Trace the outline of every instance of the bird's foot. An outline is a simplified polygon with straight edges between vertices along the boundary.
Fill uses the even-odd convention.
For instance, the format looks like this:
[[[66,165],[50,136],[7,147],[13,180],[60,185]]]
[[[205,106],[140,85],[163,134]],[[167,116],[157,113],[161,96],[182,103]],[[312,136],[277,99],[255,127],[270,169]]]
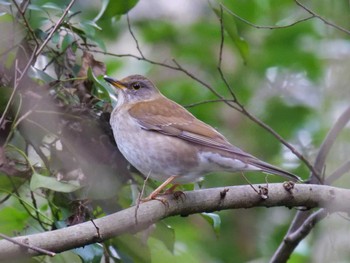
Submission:
[[[165,198],[161,196],[165,194],[159,193],[155,193],[154,195],[153,191],[148,197],[144,198],[143,198],[139,201],[142,203],[147,202],[152,200],[156,200],[161,202],[164,205],[168,207],[169,207],[169,204],[166,198]]]
[[[180,184],[175,184],[163,192],[160,192],[163,190],[158,188],[151,193],[148,197],[140,199],[142,203],[145,202],[152,200],[157,200],[163,203],[164,205],[169,206],[167,199],[162,197],[163,196],[169,195],[171,194],[173,195],[175,199],[179,199],[181,197],[185,195],[182,191],[174,191],[179,185]]]

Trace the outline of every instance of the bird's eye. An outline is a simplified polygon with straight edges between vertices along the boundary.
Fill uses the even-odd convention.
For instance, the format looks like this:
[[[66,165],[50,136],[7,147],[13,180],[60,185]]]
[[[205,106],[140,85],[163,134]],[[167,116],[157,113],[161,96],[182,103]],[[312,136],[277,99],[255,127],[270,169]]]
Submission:
[[[132,85],[133,89],[137,90],[141,88],[141,85],[138,83],[133,83]]]

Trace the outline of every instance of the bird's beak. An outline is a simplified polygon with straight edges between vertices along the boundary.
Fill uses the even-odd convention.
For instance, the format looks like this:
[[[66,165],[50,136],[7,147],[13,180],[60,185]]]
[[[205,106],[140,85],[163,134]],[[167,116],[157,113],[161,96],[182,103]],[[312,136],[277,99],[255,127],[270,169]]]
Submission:
[[[124,89],[126,89],[125,84],[122,83],[122,82],[115,79],[107,76],[105,74],[104,79],[104,80],[111,84],[113,86],[123,90]]]

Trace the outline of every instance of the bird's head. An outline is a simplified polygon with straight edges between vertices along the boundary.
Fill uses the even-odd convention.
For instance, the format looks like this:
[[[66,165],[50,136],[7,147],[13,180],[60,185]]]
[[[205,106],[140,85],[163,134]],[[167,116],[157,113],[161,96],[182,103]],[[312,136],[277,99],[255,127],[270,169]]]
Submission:
[[[156,87],[150,80],[145,77],[141,75],[131,75],[127,77],[120,80],[115,79],[104,75],[104,79],[113,86],[117,88],[118,100],[118,104],[129,103],[137,103],[135,102],[150,100],[158,98],[160,96],[160,92]]]

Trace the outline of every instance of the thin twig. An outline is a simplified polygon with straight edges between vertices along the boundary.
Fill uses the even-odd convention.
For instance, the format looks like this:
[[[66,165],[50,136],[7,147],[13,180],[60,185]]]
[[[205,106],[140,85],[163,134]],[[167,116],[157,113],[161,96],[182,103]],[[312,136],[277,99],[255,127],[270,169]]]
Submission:
[[[194,103],[183,105],[183,107],[188,108],[194,107],[197,106],[204,104],[213,103],[220,102],[224,102],[228,101],[231,102],[235,102],[235,100],[223,99],[214,99],[212,100],[206,100]]]
[[[30,3],[30,0],[23,0],[20,6],[21,9],[23,13],[25,13]]]
[[[220,6],[222,6],[226,11],[237,19],[250,26],[259,29],[272,29],[270,30],[277,29],[282,29],[291,27],[295,25],[309,20],[315,17],[314,15],[298,20],[287,25],[279,26],[263,26],[255,24],[243,18],[236,14],[231,10],[221,3]]]
[[[182,72],[192,79],[199,83],[203,86],[207,88],[209,90],[216,96],[220,99],[223,100],[224,103],[232,108],[237,109],[235,110],[240,111],[240,110],[233,102],[232,104],[230,100],[228,100],[214,89],[212,86],[201,79],[197,77],[186,69],[181,65],[174,59],[173,60],[173,61],[177,67],[175,69]]]
[[[224,83],[231,94],[236,105],[237,105],[236,109],[246,116],[261,127],[266,130],[270,133],[276,138],[284,145],[294,154],[312,171],[316,174],[313,167],[309,161],[294,147],[290,144],[281,136],[269,126],[265,123],[247,111],[242,103],[241,104],[237,97],[233,91],[224,74],[221,67],[222,57],[222,51],[224,43],[223,21],[222,18],[222,6],[224,5],[220,5],[221,9],[221,14],[219,20],[220,20],[221,36],[220,50],[219,54],[220,54],[218,66],[218,70],[221,78]]]
[[[33,207],[35,208],[36,218],[37,216],[37,221],[41,227],[42,227],[44,231],[48,231],[48,230],[44,225],[45,223],[41,220],[38,207],[37,204],[33,191],[30,191],[30,195],[32,200]],[[51,224],[46,224],[49,225]]]
[[[139,43],[133,32],[133,31],[131,27],[129,16],[127,13],[127,22],[129,31],[136,45],[136,47],[141,57],[144,59],[145,57],[143,54],[143,53],[139,45]]]
[[[34,51],[25,67],[21,72],[20,71],[18,68],[18,61],[16,58],[15,65],[15,70],[14,87],[11,95],[8,101],[5,109],[1,117],[0,122],[0,127],[2,126],[3,122],[4,121],[7,114],[14,98],[14,96],[19,86],[20,81],[22,80],[30,66],[34,60],[35,56]],[[20,72],[20,77],[17,77],[17,72]],[[34,50],[38,47],[36,46],[35,46]]]
[[[230,93],[235,103],[236,101],[237,103],[237,98],[230,85],[228,85],[228,83],[224,76],[224,75],[222,71],[222,60],[223,56],[224,40],[224,30],[223,13],[223,9],[221,5],[220,6],[220,17],[219,15],[220,27],[221,38],[220,42],[219,55],[218,64],[217,68],[223,81],[224,81],[226,87]]]
[[[328,155],[332,146],[334,145],[335,141],[339,134],[344,128],[350,120],[350,107],[348,107],[341,115],[337,120],[330,131],[328,133],[322,144],[319,149],[318,154],[315,160],[314,166],[315,170],[317,176],[321,174],[324,168],[325,162]],[[317,183],[313,177],[312,175],[310,179],[312,183]],[[322,180],[318,179],[320,183]]]
[[[21,3],[21,7],[23,5],[24,8],[22,9],[18,4],[16,0],[11,1],[13,2],[17,9],[25,24],[25,26],[29,31],[31,36],[34,40],[37,45],[39,45],[39,42],[34,32],[29,23],[29,22],[25,16],[25,12],[29,1],[24,1]]]
[[[280,246],[272,257],[269,263],[287,262],[291,254],[299,243],[308,235],[315,225],[327,216],[328,214],[327,210],[323,208],[314,213],[305,220],[301,226],[295,231],[289,235],[285,237],[283,241]]]
[[[148,181],[151,174],[151,170],[146,177],[143,183],[143,185],[138,197],[136,201],[136,206],[134,218],[135,218],[135,224],[137,225],[138,223],[137,214],[139,207],[142,202],[142,198],[145,191],[145,189],[147,182]]]
[[[32,54],[23,70],[21,72],[18,68],[18,60],[16,60],[15,65],[15,71],[14,86],[13,91],[8,101],[0,120],[0,127],[1,127],[3,123],[11,105],[16,91],[18,88],[19,84],[23,78],[26,74],[29,68],[47,44],[57,29],[58,27],[62,22],[64,18],[73,4],[74,4],[75,0],[71,0],[71,1],[63,13],[59,20],[58,20],[53,28],[45,40],[41,45],[39,48],[37,44],[34,48]],[[20,76],[18,78],[17,76],[17,72],[20,72]],[[18,6],[19,10],[21,9]]]
[[[8,241],[18,245],[25,248],[30,249],[37,252],[41,254],[47,255],[52,257],[56,255],[56,253],[34,246],[21,242],[18,241],[1,233],[0,232],[0,237]]]
[[[299,229],[287,237],[286,236],[285,242],[289,242],[298,243],[307,236],[315,225],[317,223],[323,219],[328,215],[328,213],[326,209],[323,208],[313,213],[299,228]]]
[[[8,177],[9,180],[13,188],[13,192],[16,196],[19,202],[26,211],[26,213],[36,221],[40,221],[40,219],[36,217],[36,216],[31,213],[26,204],[22,199],[17,187],[16,186],[14,182],[11,177]],[[45,231],[45,228],[44,229]]]
[[[330,185],[335,181],[341,177],[346,173],[350,171],[350,161],[347,161],[340,166],[331,174],[326,178],[325,179],[325,183],[326,185]]]
[[[350,119],[350,106],[344,112],[337,120],[327,135],[322,144],[320,148],[313,167],[315,171],[311,174],[310,179],[310,183],[323,183],[319,175],[324,168],[325,162],[329,152],[339,134],[344,128]],[[293,236],[296,231],[308,220],[315,215],[309,211],[299,211],[295,216],[293,220],[285,237],[285,239],[289,236]],[[276,252],[273,258],[280,258],[280,255],[290,255],[293,251],[287,243],[282,242]],[[334,172],[329,178],[329,183],[333,182],[337,178],[339,174],[344,174],[343,172],[348,169],[350,164],[345,163]]]
[[[1,128],[5,120],[5,118],[9,110],[17,90],[18,86],[18,82],[16,81],[17,77],[17,73],[18,61],[16,58],[15,63],[15,70],[14,74],[15,78],[14,87],[11,94],[9,99],[6,105],[5,110],[4,110],[0,119],[0,128]]]
[[[206,83],[202,80],[198,78],[191,73],[185,69],[174,59],[172,59],[172,60],[176,66],[174,66],[167,64],[154,61],[146,58],[143,54],[139,46],[138,40],[137,39],[133,32],[128,15],[127,17],[128,29],[134,40],[141,57],[140,57],[133,55],[131,56],[138,59],[138,60],[142,60],[152,64],[162,66],[179,71],[183,72],[184,73],[191,78],[195,80],[207,88],[218,97],[224,101],[224,102],[232,107],[234,107],[234,105],[229,103],[227,100],[208,84]]]
[[[36,57],[41,53],[43,49],[47,44],[52,37],[54,33],[55,33],[57,29],[60,25],[65,17],[76,0],[71,0],[67,7],[65,9],[62,15],[56,23],[52,30],[51,30],[49,34],[44,41],[41,46],[37,49],[35,53],[35,57]]]
[[[350,34],[350,31],[329,21],[324,18],[313,11],[304,5],[299,2],[298,0],[294,0],[296,4],[302,8],[314,17],[318,18],[320,20],[325,23],[325,24],[335,28],[347,34]]]

